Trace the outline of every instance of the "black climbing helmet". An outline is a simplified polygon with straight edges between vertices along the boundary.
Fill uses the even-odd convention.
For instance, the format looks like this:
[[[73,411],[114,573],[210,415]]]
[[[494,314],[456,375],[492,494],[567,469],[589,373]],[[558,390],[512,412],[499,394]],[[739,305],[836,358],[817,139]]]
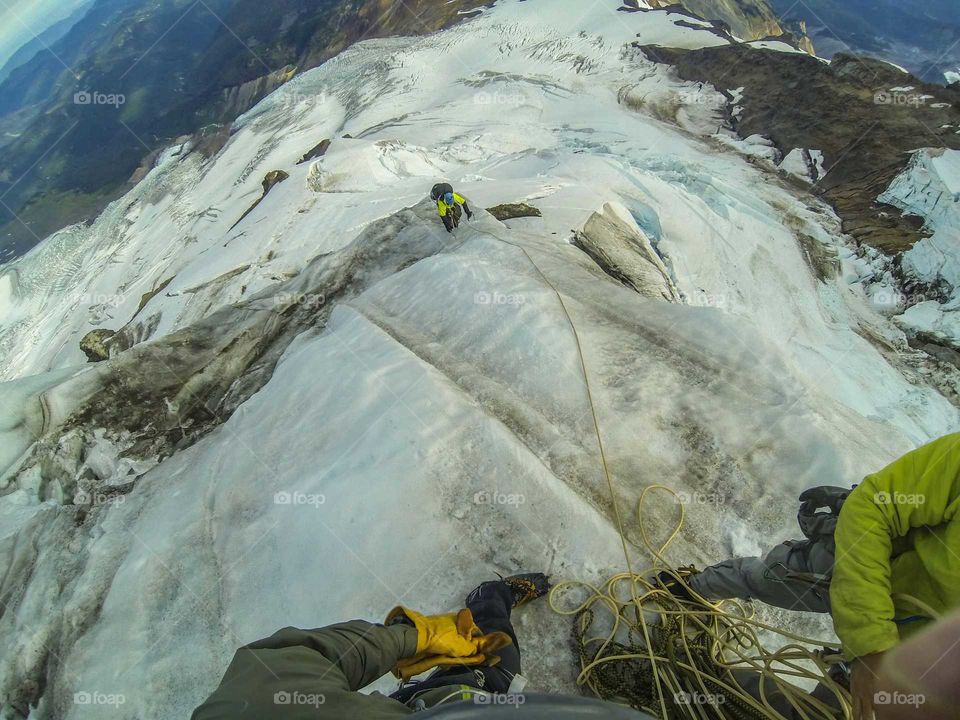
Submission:
[[[571,696],[520,694],[516,695],[488,695],[450,704],[443,704],[421,713],[417,713],[418,717],[444,720],[655,720],[651,716],[617,704]]]

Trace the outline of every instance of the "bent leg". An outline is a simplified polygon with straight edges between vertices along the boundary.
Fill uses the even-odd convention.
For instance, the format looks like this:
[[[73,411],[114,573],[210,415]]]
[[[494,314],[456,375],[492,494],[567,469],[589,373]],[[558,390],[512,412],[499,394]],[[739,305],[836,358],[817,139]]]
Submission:
[[[758,585],[762,583],[766,567],[761,559],[757,557],[737,558],[716,564],[686,578],[687,582],[697,593],[710,600],[717,600],[737,598],[746,599],[756,597],[759,592]]]
[[[756,600],[785,609],[825,613],[830,611],[828,595],[825,591],[808,582],[788,577],[789,573],[828,574],[832,568],[832,556],[819,547],[801,543],[785,543],[776,547],[764,558],[737,558],[720,563],[689,577],[687,581],[692,588],[707,599],[716,600],[735,598]]]

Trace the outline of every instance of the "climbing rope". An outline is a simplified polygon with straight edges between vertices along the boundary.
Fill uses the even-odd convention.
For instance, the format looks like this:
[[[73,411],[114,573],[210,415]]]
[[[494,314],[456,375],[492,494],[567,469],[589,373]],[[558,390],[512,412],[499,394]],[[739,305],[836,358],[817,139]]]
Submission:
[[[668,719],[736,718],[792,720],[771,705],[776,696],[779,708],[789,707],[800,720],[836,720],[839,707],[844,720],[851,718],[850,693],[829,676],[831,661],[841,660],[807,646],[826,647],[829,643],[798,635],[757,620],[751,606],[732,599],[714,603],[700,596],[683,580],[688,572],[673,570],[662,556],[684,528],[685,510],[676,493],[665,485],[646,486],[637,504],[637,522],[643,546],[653,556],[653,565],[642,574],[635,571],[624,523],[609,466],[581,338],[563,296],[523,246],[481,230],[477,231],[520,250],[546,285],[554,292],[572,331],[584,380],[601,462],[625,558],[626,571],[612,576],[601,589],[583,581],[557,583],[549,595],[550,608],[561,615],[574,616],[574,640],[582,666],[577,682],[589,688],[596,696]],[[668,492],[680,508],[679,516],[667,540],[658,547],[649,540],[644,519],[644,504],[652,491]],[[685,586],[693,600],[682,600],[649,580],[664,570]],[[834,708],[786,679],[817,681],[836,704]],[[759,636],[764,630],[790,642],[777,651],[767,650]],[[573,607],[562,607],[562,598],[572,591],[586,592],[586,600]],[[748,678],[756,683],[758,698],[743,687]],[[606,626],[606,633],[591,634],[596,626]]]
[[[788,707],[802,720],[835,720],[839,707],[843,718],[850,718],[849,693],[828,675],[832,658],[807,646],[824,647],[830,643],[798,635],[758,620],[750,607],[738,601],[709,602],[688,587],[694,600],[680,599],[647,579],[664,569],[682,583],[687,572],[671,570],[661,556],[683,528],[683,506],[667,541],[657,548],[648,541],[643,523],[644,507],[650,493],[660,490],[677,499],[673,490],[657,484],[643,489],[637,508],[637,519],[644,544],[654,558],[654,565],[642,575],[631,571],[612,576],[601,589],[580,581],[560,583],[550,592],[550,606],[558,614],[574,616],[574,639],[582,662],[578,682],[603,699],[620,702],[664,718],[769,718],[793,720],[781,711]],[[826,696],[833,695],[833,707],[794,684],[790,680],[811,680],[823,685]],[[773,633],[789,643],[777,651],[769,651],[759,637],[761,632]],[[586,599],[573,607],[563,606],[571,591],[586,593]],[[756,691],[750,694],[742,684],[749,676],[755,681]],[[667,687],[669,695],[651,693],[651,689]],[[607,630],[598,634],[592,629],[599,625]],[[778,697],[777,710],[771,702]]]

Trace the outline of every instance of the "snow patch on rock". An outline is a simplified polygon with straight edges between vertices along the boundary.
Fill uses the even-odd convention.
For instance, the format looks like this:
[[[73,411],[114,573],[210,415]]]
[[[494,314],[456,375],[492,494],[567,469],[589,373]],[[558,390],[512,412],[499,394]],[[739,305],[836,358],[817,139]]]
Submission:
[[[784,157],[780,164],[781,169],[812,184],[817,183],[824,174],[824,157],[822,151],[795,148]]]
[[[960,325],[956,320],[960,295],[960,247],[957,242],[960,232],[960,152],[954,150],[928,149],[916,152],[908,167],[879,199],[925,220],[925,227],[933,235],[923,239],[903,255],[902,266],[906,274],[933,288],[941,288],[952,300],[942,305],[932,300],[920,304],[897,319],[900,324],[913,332],[930,332],[960,347],[960,335],[956,332]]]

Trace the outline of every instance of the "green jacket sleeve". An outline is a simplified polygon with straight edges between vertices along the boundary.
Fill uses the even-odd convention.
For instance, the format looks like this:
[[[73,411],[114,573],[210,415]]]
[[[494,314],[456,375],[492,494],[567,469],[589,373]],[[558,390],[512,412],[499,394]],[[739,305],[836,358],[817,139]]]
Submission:
[[[192,715],[192,720],[211,720],[275,718],[279,720],[362,718],[376,720],[407,716],[411,711],[400,703],[379,694],[366,695],[356,692],[390,671],[399,659],[416,654],[417,630],[407,626],[386,627],[358,620],[315,630],[283,629],[269,638],[247,645],[237,651],[218,688]]]
[[[886,651],[898,644],[899,638],[892,595],[891,562],[895,539],[904,537],[914,529],[926,526],[935,527],[951,520],[957,514],[960,496],[960,433],[944,437],[906,455],[879,472],[866,478],[850,495],[842,507],[836,533],[836,559],[830,593],[835,629],[848,657],[853,658]]]

